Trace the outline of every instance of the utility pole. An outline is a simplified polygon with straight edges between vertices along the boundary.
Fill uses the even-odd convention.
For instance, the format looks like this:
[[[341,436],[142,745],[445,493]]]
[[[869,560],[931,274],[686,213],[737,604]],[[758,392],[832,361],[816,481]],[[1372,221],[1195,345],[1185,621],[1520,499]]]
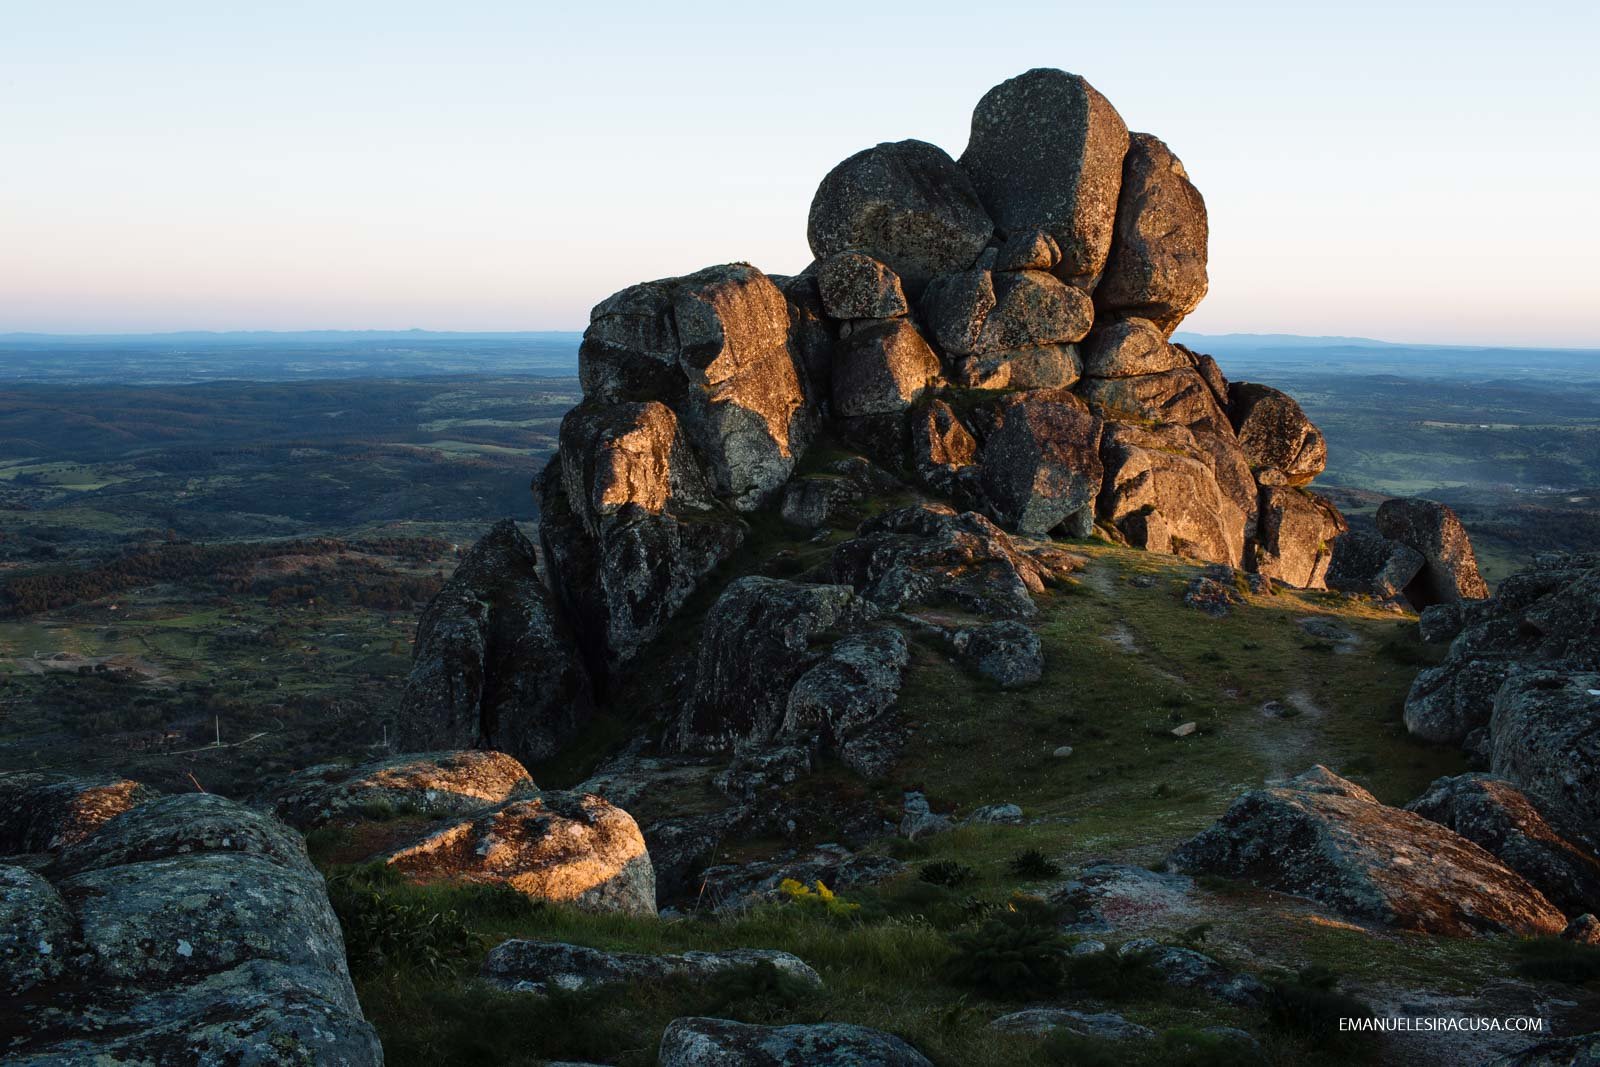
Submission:
[[[215,738],[215,747],[220,748],[221,746],[220,735],[220,716],[214,716]]]

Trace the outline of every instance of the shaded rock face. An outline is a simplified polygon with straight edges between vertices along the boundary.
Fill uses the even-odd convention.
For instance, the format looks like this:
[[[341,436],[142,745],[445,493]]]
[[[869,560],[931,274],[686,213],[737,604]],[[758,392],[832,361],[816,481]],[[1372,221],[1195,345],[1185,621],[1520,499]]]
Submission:
[[[978,447],[976,439],[949,404],[942,400],[933,400],[913,414],[911,421],[911,463],[917,477],[937,490],[952,494],[957,491],[963,471],[975,466]]]
[[[1600,1062],[1600,1032],[1536,1043],[1517,1053],[1497,1058],[1485,1067],[1592,1067]]]
[[[1062,258],[1055,272],[1079,288],[1092,289],[1103,271],[1111,245],[1124,161],[1130,143],[1126,126],[1111,104],[1082,78],[1058,70],[1034,69],[989,90],[974,109],[970,140],[960,160],[999,231],[1004,235],[1039,229],[1051,236]]]
[[[1585,846],[1570,839],[1548,821],[1533,801],[1509,781],[1482,773],[1436,779],[1422,796],[1407,805],[1407,809],[1448,827],[1487,850],[1523,877],[1570,917],[1600,909],[1600,861]]]
[[[1511,677],[1496,695],[1489,727],[1492,772],[1511,781],[1540,802],[1542,809],[1591,841],[1600,841],[1600,673],[1570,673],[1550,671],[1532,671]]]
[[[656,912],[654,872],[644,839],[631,816],[598,796],[548,791],[530,799],[514,801],[432,831],[418,841],[386,853],[382,860],[416,881],[427,882],[448,878],[471,882],[502,882],[532,898],[570,903],[591,910],[655,916]]]
[[[1093,320],[1093,308],[1088,296],[1040,270],[998,272],[976,269],[934,278],[923,295],[920,308],[953,380],[967,387],[989,389],[1070,387],[1080,374],[1078,354],[1073,345],[1087,335]]]
[[[910,660],[908,644],[899,630],[879,629],[839,639],[824,657],[797,679],[786,700],[781,736],[830,748],[845,765],[867,779],[883,777],[891,769],[905,741],[905,730],[890,716]]]
[[[1352,530],[1340,534],[1332,543],[1332,554],[1325,580],[1329,588],[1345,592],[1370,594],[1386,601],[1399,598],[1427,563],[1422,554],[1407,546],[1375,534]]]
[[[774,950],[752,949],[656,955],[608,951],[560,942],[514,939],[503,942],[489,952],[479,974],[492,984],[518,992],[583,991],[612,984],[680,978],[706,980],[725,973],[766,965],[810,987],[820,989],[823,981],[812,968],[791,953]]]
[[[1229,385],[1229,412],[1239,442],[1253,469],[1272,469],[1282,472],[1288,485],[1305,485],[1325,469],[1327,457],[1326,441],[1295,400],[1280,391],[1257,383],[1236,382]]]
[[[967,175],[942,149],[919,140],[878,144],[843,161],[823,178],[811,205],[807,233],[810,248],[819,261],[853,249],[877,259],[897,273],[914,295],[935,275],[969,268],[989,241],[994,227]]]
[[[1424,740],[1456,744],[1489,725],[1500,687],[1513,672],[1543,669],[1563,671],[1600,671],[1600,554],[1553,556],[1504,580],[1493,599],[1459,602],[1459,633],[1452,642],[1447,659],[1441,666],[1419,672],[1407,697],[1404,716],[1409,731]]]
[[[852,1024],[822,1023],[781,1026],[762,1026],[719,1019],[693,1017],[674,1020],[663,1034],[658,1062],[659,1067],[791,1067],[800,1063],[812,1067],[930,1067],[932,1063],[899,1037]]]
[[[87,837],[108,820],[158,795],[155,791],[136,782],[114,776],[72,776],[42,772],[11,772],[0,774],[0,854],[55,852]]]
[[[1103,278],[1095,290],[1095,304],[1107,313],[1148,317],[1168,336],[1184,316],[1196,308],[1207,292],[1208,219],[1203,197],[1189,180],[1182,163],[1160,139],[1148,134],[1132,132],[1124,161],[1113,238]]]
[[[1120,378],[1163,373],[1190,367],[1191,363],[1185,351],[1169,343],[1157,325],[1149,319],[1138,317],[1109,320],[1091,333],[1083,350],[1085,375],[1092,377]]]
[[[517,795],[535,790],[527,770],[519,761],[504,753],[482,749],[410,754],[351,766],[335,764],[310,767],[279,781],[253,798],[256,807],[270,808],[279,818],[300,829],[309,829],[343,816],[360,815],[374,807],[398,811],[411,810],[434,816],[458,815],[502,803]]]
[[[976,673],[997,683],[1003,688],[1016,688],[1036,683],[1042,675],[1044,664],[1041,642],[1037,634],[1016,620],[1000,620],[956,632],[951,640],[958,654]]]
[[[712,507],[712,496],[706,477],[681,435],[677,415],[663,403],[654,401],[605,405],[582,404],[568,412],[561,424],[559,452],[562,483],[575,514],[590,537],[601,537],[607,522],[631,507],[656,516],[671,506],[702,511]]]
[[[909,606],[954,607],[1004,618],[1029,618],[1038,612],[1029,594],[1043,591],[1053,577],[1050,568],[1021,551],[1012,539],[985,517],[972,512],[957,514],[953,509],[935,505],[922,505],[892,510],[862,524],[856,537],[835,547],[830,566],[833,580],[850,586],[867,599],[891,611]]]
[[[898,276],[881,262],[859,252],[847,251],[830,257],[819,266],[815,275],[821,302],[827,315],[838,320],[899,317],[908,314],[909,308]]]
[[[1063,390],[1022,393],[1009,396],[998,406],[999,427],[988,436],[981,453],[979,478],[983,494],[999,521],[1025,535],[1041,536],[1063,524],[1076,513],[1092,508],[1101,488],[1103,469],[1099,453],[1101,423],[1076,396]]]
[[[1323,767],[1306,788],[1294,780],[1282,787],[1250,791],[1239,798],[1217,824],[1178,848],[1170,859],[1182,871],[1244,878],[1265,887],[1313,899],[1349,917],[1403,929],[1454,936],[1494,932],[1530,936],[1558,934],[1567,920],[1537,889],[1477,844],[1417,814],[1380,804],[1356,785],[1346,789]]]
[[[1267,487],[1262,490],[1253,568],[1257,573],[1302,588],[1323,590],[1333,554],[1333,543],[1348,529],[1344,519],[1328,500],[1302,489],[1282,487]]]
[[[591,682],[566,623],[538,575],[535,548],[510,520],[504,520],[475,545],[425,611],[419,623],[413,659],[397,725],[400,744],[411,749],[489,747],[532,761],[550,757],[592,712]]]
[[[1418,498],[1395,498],[1384,502],[1377,511],[1377,523],[1380,534],[1420,553],[1427,562],[1421,571],[1405,588],[1405,596],[1419,609],[1431,604],[1483,599],[1490,594],[1479,572],[1470,540],[1456,513],[1446,505]]]
[[[914,325],[904,317],[869,321],[854,328],[843,343],[831,377],[833,411],[840,417],[866,416],[897,413],[906,410],[930,386],[939,381],[941,365]]]
[[[1200,448],[1195,436],[1180,426],[1162,425],[1149,429],[1121,422],[1108,424],[1102,437],[1101,452],[1105,473],[1096,513],[1119,530],[1134,545],[1152,551],[1171,553],[1199,560],[1240,564],[1243,558],[1247,514],[1224,495],[1216,480],[1212,458]]]
[[[7,935],[0,935],[0,980],[28,983],[21,1040],[7,1049],[21,1063],[192,1062],[197,1055],[218,1062],[284,1065],[310,1063],[382,1064],[377,1037],[362,1017],[345,964],[342,936],[319,873],[311,866],[299,836],[275,819],[214,795],[190,794],[156,799],[130,809],[72,845],[43,878],[0,873],[0,909],[17,908],[21,922],[4,924],[9,935],[26,928],[37,957],[57,957],[55,966],[17,965]]]
[[[60,978],[65,966],[64,957],[73,935],[73,917],[53,886],[37,874],[18,867],[0,866],[0,992],[9,997],[18,995],[36,986]]]
[[[819,882],[840,893],[857,886],[872,884],[902,873],[906,865],[890,857],[873,854],[854,854],[837,844],[823,844],[812,849],[782,854],[768,861],[707,867],[700,881],[700,906],[719,912],[737,911],[782,898],[781,883],[791,880],[810,886]]]

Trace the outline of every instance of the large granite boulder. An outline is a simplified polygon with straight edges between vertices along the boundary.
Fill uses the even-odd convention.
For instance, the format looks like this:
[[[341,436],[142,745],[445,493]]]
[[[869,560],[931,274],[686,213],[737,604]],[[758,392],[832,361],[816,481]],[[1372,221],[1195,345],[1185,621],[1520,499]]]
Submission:
[[[671,735],[673,747],[682,750],[724,751],[775,737],[785,717],[790,691],[799,677],[815,664],[823,649],[813,647],[826,633],[856,629],[877,614],[875,608],[846,585],[809,584],[749,575],[732,582],[713,605],[703,629],[694,685]]]
[[[1251,569],[1260,574],[1300,588],[1324,589],[1336,539],[1348,528],[1346,522],[1330,501],[1304,489],[1288,487],[1266,487],[1261,490],[1261,504]]]
[[[898,276],[884,264],[861,252],[845,251],[830,257],[820,264],[816,272],[816,282],[823,307],[827,315],[835,319],[844,320],[899,317],[909,314],[909,307]]]
[[[598,796],[546,790],[534,798],[513,801],[435,829],[415,841],[384,854],[382,861],[419,883],[447,880],[506,884],[531,898],[571,904],[590,910],[650,916],[656,915],[654,870],[642,835],[631,815]]]
[[[1495,697],[1489,728],[1491,739],[1491,768],[1494,774],[1508,779],[1538,801],[1542,810],[1591,841],[1600,841],[1600,673],[1577,673],[1538,670],[1511,676]]]
[[[1229,385],[1229,414],[1240,444],[1255,470],[1273,469],[1282,472],[1288,485],[1306,485],[1325,469],[1327,458],[1326,440],[1292,397],[1268,386],[1246,382],[1234,382]]]
[[[899,413],[910,407],[927,388],[940,380],[941,365],[913,323],[904,317],[868,320],[855,324],[843,340],[831,376],[832,408],[835,415],[844,418]]]
[[[0,774],[0,854],[56,852],[91,835],[101,824],[158,795],[156,791],[135,781],[112,775],[75,776],[57,773],[16,771]]]
[[[1407,809],[1444,825],[1486,849],[1519,874],[1570,917],[1600,910],[1600,862],[1590,849],[1548,821],[1534,801],[1506,779],[1484,774],[1466,774],[1436,779],[1423,795],[1407,805]]]
[[[346,967],[343,939],[320,876],[307,858],[300,837],[275,819],[214,795],[188,794],[156,799],[129,809],[71,847],[47,873],[55,885],[2,879],[4,907],[17,903],[15,887],[28,894],[22,922],[49,937],[60,968],[36,972],[27,996],[15,1004],[20,1016],[6,1062],[49,1064],[217,1062],[268,1065],[315,1063],[382,1064],[377,1037],[362,1017]],[[62,907],[71,915],[68,931],[60,927]],[[13,962],[0,949],[0,969]]]
[[[763,1026],[722,1019],[693,1017],[673,1020],[662,1037],[657,1067],[815,1067],[932,1067],[931,1062],[898,1036],[856,1025],[830,1022],[781,1026]]]
[[[492,985],[518,992],[583,991],[621,983],[658,981],[675,978],[705,981],[730,972],[767,966],[804,985],[820,989],[823,981],[811,967],[791,953],[760,949],[737,949],[715,952],[690,951],[679,954],[651,954],[608,951],[569,943],[514,938],[501,943],[488,953],[479,974]]]
[[[1208,220],[1204,200],[1187,175],[1184,166],[1163,141],[1149,134],[1132,133],[1123,163],[1120,193],[1112,242],[1104,274],[1094,293],[1096,307],[1110,314],[1143,316],[1153,321],[1168,336],[1185,316],[1196,308],[1207,291]]]
[[[535,548],[510,520],[504,520],[475,545],[422,615],[397,725],[398,742],[407,749],[490,747],[532,762],[550,757],[590,716],[592,695],[588,674],[568,626],[538,574]]]
[[[1211,432],[1231,432],[1227,419],[1206,382],[1194,368],[1186,366],[1163,372],[1111,378],[1087,377],[1078,390],[1094,411],[1109,421],[1124,421],[1143,425],[1169,424]]]
[[[271,809],[279,818],[301,829],[314,828],[335,819],[362,816],[370,812],[408,812],[437,817],[458,815],[499,804],[535,788],[526,768],[514,758],[501,752],[478,749],[411,754],[385,758],[356,765],[328,764],[310,767],[266,787],[251,800],[254,806]]]
[[[1405,545],[1420,553],[1427,560],[1422,570],[1406,587],[1405,595],[1419,609],[1432,604],[1488,598],[1488,589],[1479,572],[1469,537],[1455,512],[1444,504],[1419,498],[1394,498],[1381,503],[1376,518],[1379,532],[1385,537]]]
[[[917,140],[881,144],[848,157],[824,177],[812,201],[806,237],[818,261],[846,251],[859,251],[888,265],[915,296],[932,276],[970,268],[993,234],[993,225],[965,172],[940,148]]]
[[[1163,373],[1191,367],[1192,363],[1185,349],[1171,344],[1155,323],[1141,316],[1102,321],[1090,334],[1082,349],[1084,375],[1096,378],[1121,378]]]
[[[1418,814],[1380,804],[1365,790],[1317,767],[1309,778],[1293,780],[1283,786],[1250,791],[1237,799],[1217,824],[1179,847],[1170,859],[1180,871],[1243,878],[1267,888],[1311,898],[1345,916],[1390,927],[1453,936],[1488,933],[1534,936],[1558,934],[1566,925],[1565,917],[1538,890],[1482,847]]]
[[[1062,257],[1055,273],[1064,280],[1086,290],[1092,289],[1103,271],[1111,245],[1124,160],[1129,144],[1127,128],[1113,106],[1083,78],[1056,69],[1032,69],[989,90],[974,109],[969,142],[960,160],[1002,236],[1038,229],[1050,234]]]
[[[1220,490],[1212,457],[1200,448],[1195,436],[1179,425],[1160,425],[1149,428],[1131,423],[1107,423],[1101,441],[1104,476],[1096,514],[1119,530],[1134,546],[1204,561],[1242,565],[1247,514]]]
[[[891,769],[905,742],[905,731],[891,712],[897,699],[910,658],[907,640],[897,629],[880,628],[844,637],[834,643],[820,660],[806,670],[789,690],[780,731],[781,737],[803,744],[815,744],[831,749],[842,763],[867,779],[881,778]]]
[[[1514,666],[1502,657],[1480,659],[1468,659],[1419,672],[1408,691],[1403,714],[1409,734],[1425,741],[1443,744],[1461,744],[1476,731],[1488,727],[1496,694]]]
[[[1028,618],[1038,613],[1030,594],[1041,592],[1056,578],[1050,566],[1025,552],[993,522],[974,512],[959,513],[939,505],[919,505],[891,510],[860,525],[856,537],[835,547],[829,567],[833,580],[848,585],[872,602],[891,610],[912,607],[953,607],[981,614],[1007,618]]]
[[[1101,488],[1103,469],[1099,451],[1102,424],[1078,397],[1063,389],[1013,394],[1004,398],[996,408],[997,426],[984,442],[979,463],[982,494],[998,521],[1024,535],[1041,536],[1082,513],[1072,532],[1081,535],[1093,526],[1093,506]]]

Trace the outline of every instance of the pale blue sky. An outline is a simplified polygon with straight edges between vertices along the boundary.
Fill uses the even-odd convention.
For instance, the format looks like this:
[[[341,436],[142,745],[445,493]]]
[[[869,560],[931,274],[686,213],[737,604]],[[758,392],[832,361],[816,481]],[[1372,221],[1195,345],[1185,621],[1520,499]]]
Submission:
[[[1335,333],[1420,341],[1600,346],[1600,144],[1599,20],[1591,3],[1251,3],[774,3],[222,2],[0,0],[0,332],[322,328],[581,329],[590,306],[624,284],[739,258],[785,273],[806,264],[805,217],[818,180],[840,158],[876,142],[917,136],[961,153],[973,104],[990,85],[1032,66],[1057,66],[1088,76],[1134,128],[1160,134],[1184,160],[1211,207],[1212,293],[1184,327],[1200,331]]]

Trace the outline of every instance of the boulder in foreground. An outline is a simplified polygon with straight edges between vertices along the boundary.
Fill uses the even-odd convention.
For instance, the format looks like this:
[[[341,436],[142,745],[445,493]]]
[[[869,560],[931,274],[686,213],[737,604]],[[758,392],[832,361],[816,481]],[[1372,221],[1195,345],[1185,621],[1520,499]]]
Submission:
[[[840,1023],[822,1023],[781,1026],[760,1026],[721,1019],[693,1017],[674,1020],[664,1032],[657,1067],[862,1067],[932,1067],[931,1062],[898,1036],[860,1026]]]

